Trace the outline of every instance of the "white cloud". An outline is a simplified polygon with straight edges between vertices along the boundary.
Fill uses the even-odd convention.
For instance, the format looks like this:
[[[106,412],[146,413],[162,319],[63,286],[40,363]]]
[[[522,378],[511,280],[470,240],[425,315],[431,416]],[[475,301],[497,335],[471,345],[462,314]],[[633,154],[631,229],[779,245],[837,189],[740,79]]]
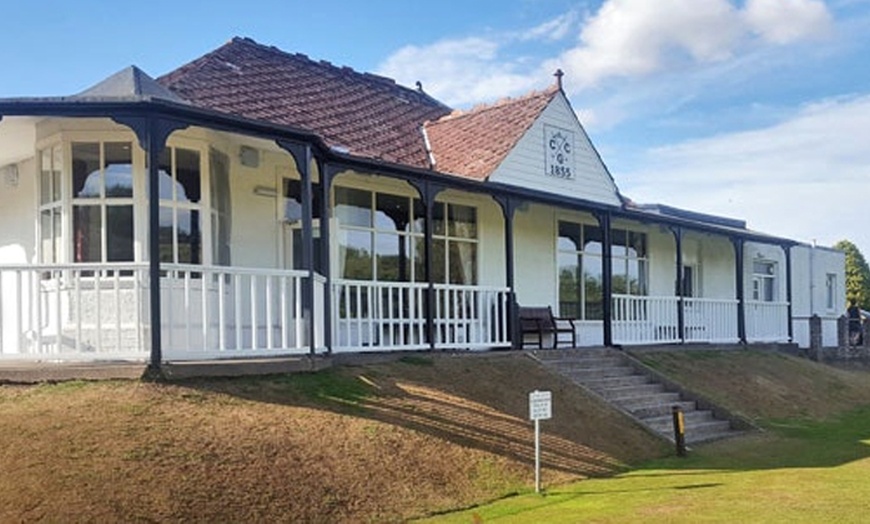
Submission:
[[[747,0],[745,11],[745,18],[751,29],[765,39],[776,44],[786,44],[807,38],[827,36],[832,24],[831,16],[823,2],[819,0]]]
[[[767,128],[689,141],[651,151],[641,167],[632,172],[615,174],[622,190],[628,196],[640,202],[662,202],[701,211],[747,219],[752,227],[777,235],[809,241],[815,239],[828,245],[844,237],[856,242],[864,252],[870,252],[870,217],[867,213],[866,199],[870,192],[870,154],[864,137],[870,136],[870,95],[843,99],[829,100],[807,106],[787,121]]]
[[[473,37],[457,40],[444,40],[428,46],[406,46],[395,53],[379,66],[378,73],[397,79],[402,84],[413,85],[419,80],[427,92],[449,104],[464,105],[526,91],[536,85],[536,78],[518,72],[517,64],[500,60],[499,54],[500,44],[494,39]]]
[[[572,10],[566,13],[519,34],[518,38],[522,41],[535,40],[556,41],[561,40],[568,36],[574,28],[578,18],[577,12]]]
[[[528,29],[485,36],[442,40],[429,45],[404,47],[386,59],[378,68],[379,73],[395,78],[407,86],[420,80],[428,92],[452,105],[467,105],[482,101],[487,102],[544,86],[558,67],[566,71],[566,90],[579,92],[612,77],[633,79],[671,71],[690,71],[726,63],[759,47],[789,44],[827,34],[832,23],[828,10],[820,0],[747,0],[742,8],[735,0],[605,0],[597,12],[580,21],[576,9]],[[555,56],[540,56],[547,50],[528,51],[527,46],[563,40],[575,32],[576,44]],[[518,53],[514,47],[525,45]]]
[[[587,20],[580,34],[579,45],[552,60],[550,64],[561,64],[578,82],[577,88],[582,89],[610,77],[638,77],[693,63],[703,64],[728,60],[752,44],[752,34],[758,34],[766,43],[787,44],[827,34],[832,20],[824,4],[817,0],[747,0],[745,7],[740,10],[731,0],[607,0],[596,14]]]

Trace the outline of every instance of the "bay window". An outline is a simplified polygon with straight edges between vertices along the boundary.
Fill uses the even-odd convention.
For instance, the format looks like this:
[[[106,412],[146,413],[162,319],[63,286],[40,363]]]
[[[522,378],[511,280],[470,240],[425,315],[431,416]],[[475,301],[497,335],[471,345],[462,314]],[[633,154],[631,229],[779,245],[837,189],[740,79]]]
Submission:
[[[134,256],[132,143],[128,142],[73,142],[71,146],[72,186],[72,210],[73,262],[111,262],[132,261]]]

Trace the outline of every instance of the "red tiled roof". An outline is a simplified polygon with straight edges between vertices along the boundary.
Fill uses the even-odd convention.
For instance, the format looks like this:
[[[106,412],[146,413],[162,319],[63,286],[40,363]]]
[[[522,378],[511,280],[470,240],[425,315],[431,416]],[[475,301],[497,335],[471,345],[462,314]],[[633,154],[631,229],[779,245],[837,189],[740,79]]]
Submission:
[[[467,112],[455,112],[436,121],[426,123],[425,128],[435,162],[435,170],[480,180],[484,180],[497,168],[560,90],[556,85],[544,91],[532,93],[519,98],[503,100],[488,106],[479,106]]]
[[[159,78],[159,82],[194,105],[245,117],[309,130],[321,136],[329,146],[339,148],[354,155],[423,168],[430,167],[421,128],[424,121],[437,119],[450,112],[449,108],[422,92],[400,86],[390,79],[335,66],[327,62],[316,62],[301,54],[292,54],[242,38],[235,38],[223,46]]]

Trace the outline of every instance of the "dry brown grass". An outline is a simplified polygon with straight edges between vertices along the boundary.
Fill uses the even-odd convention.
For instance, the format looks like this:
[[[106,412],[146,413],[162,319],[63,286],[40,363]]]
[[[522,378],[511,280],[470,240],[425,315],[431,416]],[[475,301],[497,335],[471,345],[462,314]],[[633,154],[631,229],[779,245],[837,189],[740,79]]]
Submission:
[[[866,369],[860,370],[840,369],[780,353],[750,350],[730,350],[724,351],[697,350],[693,351],[676,351],[636,352],[635,356],[656,369],[670,376],[690,390],[698,392],[720,405],[747,418],[760,421],[765,420],[804,418],[818,420],[825,419],[870,403],[870,383]]]
[[[314,375],[194,381],[174,384],[112,382],[0,387],[0,521],[285,521],[290,522],[393,521],[469,505],[528,488],[532,482],[532,425],[526,419],[529,390],[553,389],[555,419],[543,423],[544,481],[549,484],[620,471],[625,465],[659,455],[666,449],[641,429],[520,355],[506,354],[486,357],[434,355],[385,364],[341,368]]]

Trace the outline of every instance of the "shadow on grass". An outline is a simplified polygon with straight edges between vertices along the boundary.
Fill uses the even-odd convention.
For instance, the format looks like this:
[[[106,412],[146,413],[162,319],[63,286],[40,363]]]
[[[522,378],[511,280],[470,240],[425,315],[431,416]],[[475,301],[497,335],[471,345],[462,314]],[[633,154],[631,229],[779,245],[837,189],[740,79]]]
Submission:
[[[532,466],[534,462],[533,425],[523,417],[513,416],[498,408],[481,403],[459,393],[421,384],[416,381],[405,381],[367,369],[334,368],[314,373],[219,379],[195,379],[176,383],[181,386],[238,397],[253,401],[319,409],[361,417],[421,432],[443,440],[497,454]],[[567,438],[545,432],[542,436],[542,467],[580,477],[606,476],[626,470],[627,466],[617,458]],[[413,367],[431,367],[431,360],[416,356],[393,365]]]
[[[459,393],[396,378],[369,368],[333,368],[315,373],[222,379],[200,379],[184,381],[178,385],[242,398],[252,401],[321,409],[365,418],[410,429],[458,444],[487,451],[531,465],[535,462],[531,423],[522,416],[512,416],[504,409],[483,404]],[[645,463],[631,474],[637,476],[659,476],[653,470],[669,470],[663,476],[693,475],[700,470],[740,471],[787,468],[827,468],[870,457],[870,446],[863,442],[870,439],[870,406],[824,422],[797,420],[771,421],[766,424],[769,431],[697,447],[687,458],[670,457]],[[617,458],[565,437],[546,433],[542,437],[542,467],[584,477],[608,476],[626,470],[626,466]],[[431,367],[431,360],[416,356],[409,360],[395,364],[411,367]],[[650,446],[658,445],[651,437]]]

